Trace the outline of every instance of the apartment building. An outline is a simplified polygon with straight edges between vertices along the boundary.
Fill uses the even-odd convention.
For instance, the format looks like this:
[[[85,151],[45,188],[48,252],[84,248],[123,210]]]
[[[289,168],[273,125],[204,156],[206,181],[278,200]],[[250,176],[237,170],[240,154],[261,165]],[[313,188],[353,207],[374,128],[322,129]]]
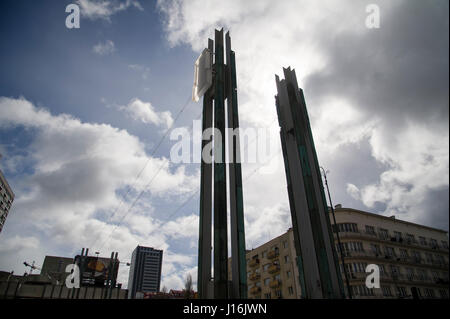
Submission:
[[[296,299],[300,298],[300,289],[298,269],[296,265],[296,255],[292,228],[289,231],[252,250],[248,250],[246,255],[247,259],[247,272],[248,294],[248,299]],[[228,259],[228,275],[231,280],[231,258]]]
[[[352,289],[353,298],[449,298],[449,256],[448,235],[446,231],[396,219],[395,216],[388,217],[349,208],[343,208],[338,204],[335,209],[337,227],[333,226],[336,239],[336,227],[338,230],[347,271]],[[377,289],[368,289],[365,285],[366,274],[365,269],[368,264],[375,264],[379,266],[381,287]],[[344,279],[342,263],[339,265]],[[336,248],[339,253],[339,248],[335,239]]]
[[[337,227],[335,226],[331,214],[330,216],[334,231],[338,229],[353,298],[358,299],[365,298],[387,298],[391,299],[416,297],[421,299],[438,298],[449,298],[449,283],[448,266],[449,260],[448,235],[446,231],[409,222],[349,208],[343,208],[337,204],[335,211]],[[247,269],[248,299],[272,299],[276,298],[291,299],[301,298],[298,269],[296,263],[296,255],[292,227],[284,234],[254,249],[247,251]],[[375,264],[379,266],[380,272],[380,288],[368,289],[364,283],[368,274],[365,270],[368,264]],[[231,259],[229,259],[229,278],[231,278]],[[345,280],[341,261],[340,267],[344,284]],[[335,243],[339,254],[339,249],[335,232]]]

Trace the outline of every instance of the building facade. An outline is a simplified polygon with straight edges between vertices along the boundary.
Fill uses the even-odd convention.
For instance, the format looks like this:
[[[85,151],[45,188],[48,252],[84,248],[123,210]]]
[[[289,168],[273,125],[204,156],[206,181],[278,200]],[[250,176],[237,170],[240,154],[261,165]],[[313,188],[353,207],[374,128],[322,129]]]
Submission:
[[[416,297],[421,299],[438,298],[449,298],[449,281],[448,266],[449,260],[448,233],[445,231],[367,212],[342,207],[338,204],[335,209],[337,227],[339,233],[353,299],[379,298],[411,298]],[[258,247],[247,252],[248,298],[253,299],[272,299],[276,298],[291,299],[300,298],[299,275],[295,260],[296,256],[294,245],[293,230],[289,229],[286,233]],[[375,264],[379,266],[380,272],[380,288],[368,289],[364,283],[368,274],[365,270],[368,264]],[[340,258],[340,252],[337,242],[336,230],[330,213],[331,223],[333,227],[337,252]],[[347,294],[342,264],[339,258],[341,272]]]
[[[15,196],[13,192],[6,179],[1,170],[0,171],[0,232],[1,232],[5,223],[13,201]]]
[[[0,271],[0,299],[127,299],[128,291],[119,287],[110,288],[106,287],[85,286],[78,289],[71,289],[66,286],[64,282],[54,283],[52,279],[47,276],[42,274],[38,275],[34,275],[18,276],[8,272]]]
[[[343,208],[338,204],[335,209],[336,221],[349,280],[353,298],[449,298],[449,256],[448,235],[446,231],[396,219],[394,216],[388,217],[348,208]],[[368,264],[375,264],[379,266],[380,272],[380,289],[368,289],[365,285],[366,274],[365,269]],[[340,265],[343,280],[344,278],[342,263]],[[333,226],[335,234],[337,228]]]
[[[163,252],[164,251],[154,249],[150,247],[137,246],[132,254],[128,285],[128,299],[136,299],[136,293],[160,292],[161,273]]]
[[[45,256],[41,271],[41,275],[50,279],[53,284],[63,284],[68,274],[65,270],[67,266],[74,263],[74,258],[70,258],[57,256]]]
[[[248,299],[299,299],[301,294],[298,268],[296,264],[296,254],[292,229],[287,232],[252,250],[248,250],[246,255],[247,261],[247,272],[248,294]],[[231,264],[231,259],[229,259],[229,269]],[[229,271],[229,278],[231,278],[231,272]]]

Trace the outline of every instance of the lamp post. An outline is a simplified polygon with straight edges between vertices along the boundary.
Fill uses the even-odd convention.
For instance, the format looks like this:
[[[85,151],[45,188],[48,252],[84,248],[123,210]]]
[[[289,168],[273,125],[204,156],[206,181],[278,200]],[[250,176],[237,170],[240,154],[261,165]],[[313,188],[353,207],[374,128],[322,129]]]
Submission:
[[[324,168],[320,167],[323,173],[329,201],[333,218],[334,226],[339,248],[339,253],[341,257],[341,260],[347,287],[349,299],[352,299],[351,287],[350,286],[347,271],[344,260],[344,255],[342,250],[342,246],[340,241],[339,230],[337,226],[334,209],[331,199],[327,178],[326,172]]]

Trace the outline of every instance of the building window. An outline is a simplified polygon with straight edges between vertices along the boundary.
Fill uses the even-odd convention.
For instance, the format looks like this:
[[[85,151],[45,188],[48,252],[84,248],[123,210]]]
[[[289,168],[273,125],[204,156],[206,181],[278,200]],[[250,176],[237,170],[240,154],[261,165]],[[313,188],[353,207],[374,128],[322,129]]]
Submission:
[[[439,275],[437,271],[433,271],[431,272],[432,276],[432,277],[435,282],[439,280]]]
[[[425,288],[425,296],[428,298],[434,298],[435,296],[434,291],[433,289]]]
[[[263,271],[267,271],[270,266],[270,262],[269,264],[265,264],[263,267]]]
[[[408,258],[408,253],[406,249],[400,249],[400,256],[403,258]]]
[[[289,295],[293,295],[294,293],[293,288],[294,287],[290,286],[289,285],[288,290]]]
[[[389,233],[388,230],[381,228],[379,230],[379,236],[380,238],[385,240],[386,239],[389,237]]]
[[[445,249],[448,249],[449,247],[447,241],[441,241],[442,245]]]
[[[433,258],[431,253],[425,253],[427,263],[432,264],[433,262]]]
[[[415,236],[411,234],[406,234],[406,239],[408,244],[412,244],[415,243]]]
[[[339,223],[341,224],[337,224],[339,231],[340,232],[355,232],[355,233],[359,232],[358,229],[357,224],[353,223]]]
[[[421,245],[426,246],[427,246],[427,242],[425,237],[419,236],[419,241]]]
[[[383,275],[386,273],[385,266],[384,264],[379,264],[381,265],[377,265],[379,266],[380,274]]]
[[[438,264],[442,266],[445,266],[445,260],[443,256],[441,255],[436,254],[435,257],[436,259]]]
[[[266,278],[264,281],[264,285],[267,286],[270,284],[271,279],[270,278]]]
[[[438,248],[438,244],[436,240],[434,239],[430,239],[430,246],[434,249]]]
[[[284,241],[283,242],[283,248],[287,248],[288,246],[288,241],[286,240]]]
[[[291,271],[287,271],[286,276],[287,274],[287,278],[290,278],[291,276]]]
[[[397,266],[392,265],[390,266],[391,270],[391,274],[395,279],[399,277],[400,275],[400,268]]]
[[[406,288],[404,287],[399,286],[398,288],[397,286],[397,293],[398,297],[405,297],[407,296],[406,292]]]
[[[372,252],[376,255],[376,256],[381,255],[381,250],[379,245],[377,244],[371,244],[373,243],[370,244]]]
[[[448,294],[447,290],[443,289],[441,289],[439,290],[440,296],[442,299],[448,299],[449,297],[448,298]]]
[[[416,251],[412,251],[412,255],[413,255],[414,262],[418,263],[422,263],[421,262],[422,257],[420,252]]]
[[[389,297],[393,295],[392,294],[391,287],[389,286],[383,286],[381,287],[382,289],[383,296]]]
[[[276,293],[277,298],[281,298],[282,294],[281,295],[281,290],[276,290],[275,295]]]
[[[426,275],[426,271],[422,269],[418,269],[420,270],[417,270],[419,280],[425,281],[427,277]]]
[[[402,242],[402,233],[400,232],[394,231],[394,237],[397,242]]]
[[[375,235],[375,228],[372,226],[366,225],[365,228],[366,233],[370,235]]]
[[[394,248],[387,246],[385,248],[385,252],[386,256],[393,257],[395,257],[396,256]]]
[[[271,293],[269,292],[270,293],[265,293],[264,296],[265,299],[271,299]]]
[[[374,294],[374,293],[373,289],[370,289],[368,288],[364,285],[360,285],[358,286],[352,286],[353,294],[359,296],[373,296]]]
[[[365,273],[365,270],[367,266],[367,263],[363,263],[359,262],[358,263],[354,263],[352,264],[353,266],[354,272],[359,273]]]
[[[287,263],[289,262],[289,257],[287,254],[285,257],[284,255],[285,263]]]
[[[411,268],[406,268],[406,273],[408,281],[409,280],[413,280],[414,278],[414,270]]]
[[[263,251],[262,256],[262,258],[267,258],[267,251]]]

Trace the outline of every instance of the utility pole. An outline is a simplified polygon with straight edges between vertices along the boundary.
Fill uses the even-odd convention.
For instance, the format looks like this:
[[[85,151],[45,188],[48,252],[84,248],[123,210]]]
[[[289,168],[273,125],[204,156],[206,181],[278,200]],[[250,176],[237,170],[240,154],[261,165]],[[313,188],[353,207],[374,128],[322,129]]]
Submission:
[[[339,253],[341,257],[341,260],[347,287],[349,299],[352,299],[352,295],[351,288],[349,281],[346,265],[345,266],[344,254],[340,240],[339,229],[336,221],[334,207],[332,203],[329,189],[329,185],[328,185],[326,172],[323,167],[320,167],[322,170],[328,195],[330,205],[333,218],[334,226],[339,248]]]

